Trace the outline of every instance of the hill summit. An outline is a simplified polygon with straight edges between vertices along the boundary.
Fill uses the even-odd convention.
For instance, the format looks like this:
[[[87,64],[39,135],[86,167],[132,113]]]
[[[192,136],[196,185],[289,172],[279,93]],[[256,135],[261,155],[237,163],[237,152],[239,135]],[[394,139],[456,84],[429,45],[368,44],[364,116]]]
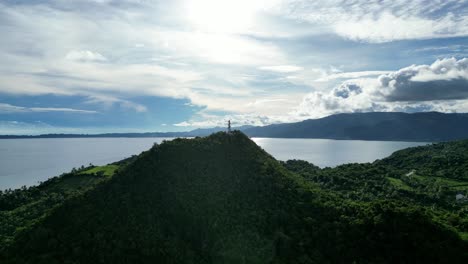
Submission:
[[[322,190],[315,184],[288,170],[242,133],[235,131],[231,133],[220,132],[204,138],[178,139],[164,142],[143,153],[109,179],[82,195],[70,199],[36,224],[32,229],[23,231],[3,256],[7,263],[305,263],[394,262],[443,262],[448,259],[455,261],[466,260],[466,243],[452,232],[435,223],[423,212],[403,204],[385,203],[354,203]]]

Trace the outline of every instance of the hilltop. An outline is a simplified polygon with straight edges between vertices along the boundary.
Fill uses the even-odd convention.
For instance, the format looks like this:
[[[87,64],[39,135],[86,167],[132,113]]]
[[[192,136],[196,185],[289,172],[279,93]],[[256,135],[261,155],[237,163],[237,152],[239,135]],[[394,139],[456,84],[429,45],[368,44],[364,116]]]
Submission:
[[[350,174],[344,167],[322,170],[305,162],[292,161],[288,163],[278,162],[242,133],[237,131],[231,133],[220,132],[204,138],[180,139],[164,142],[133,158],[117,168],[86,169],[87,173],[98,171],[109,176],[77,194],[71,196],[15,235],[12,242],[0,255],[6,263],[249,263],[374,263],[415,262],[461,263],[467,260],[467,242],[461,239],[459,233],[465,228],[448,224],[444,218],[437,218],[421,204],[413,203],[408,199],[377,197],[373,199],[361,194],[355,194],[340,181],[340,175]],[[375,188],[372,179],[380,179],[387,172],[397,172],[391,165],[364,164],[365,170],[352,170],[357,173],[367,171],[370,179],[361,179],[367,186]],[[325,184],[329,178],[337,182]],[[350,179],[359,180],[356,176]]]

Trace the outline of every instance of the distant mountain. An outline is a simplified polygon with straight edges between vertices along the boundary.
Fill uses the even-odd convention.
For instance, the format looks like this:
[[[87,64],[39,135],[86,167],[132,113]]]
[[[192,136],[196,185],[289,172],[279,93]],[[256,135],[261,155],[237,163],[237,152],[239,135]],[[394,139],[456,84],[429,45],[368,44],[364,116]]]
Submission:
[[[130,138],[151,137],[188,137],[207,136],[213,133],[227,130],[227,128],[221,127],[216,127],[212,128],[200,128],[189,131],[181,132],[155,132],[133,133],[113,133],[91,134],[52,134],[30,135],[0,135],[0,139],[11,139],[34,138],[113,138],[126,137]],[[243,131],[254,126],[247,126],[233,127],[233,131],[234,129]]]
[[[293,138],[313,138],[353,140],[372,140],[395,141],[426,141],[430,142],[455,140],[468,138],[468,114],[462,114],[452,113],[448,114],[435,112],[411,113],[387,112],[371,112],[367,113],[361,113],[339,114],[318,119],[306,120],[301,122],[280,124],[245,129],[243,132],[252,137]]]
[[[0,196],[0,240],[0,263],[244,263],[468,263],[468,242],[460,238],[467,230],[465,205],[454,201],[447,205],[433,202],[436,197],[426,197],[426,193],[432,194],[433,180],[423,185],[432,189],[412,188],[415,182],[405,182],[399,170],[394,170],[391,164],[352,164],[330,169],[321,169],[306,162],[291,161],[285,164],[277,161],[238,130],[231,133],[221,132],[205,137],[167,141],[125,162],[102,167],[85,168],[47,183],[41,187],[8,192]],[[451,158],[461,151],[466,152],[466,144],[462,143],[459,147],[453,147]],[[82,191],[73,192],[73,186],[81,187]],[[38,212],[37,202],[44,211]],[[437,194],[444,196],[448,189]],[[463,188],[457,181],[456,188]]]
[[[468,114],[430,112],[412,113],[390,112],[370,112],[368,113],[359,113],[337,114],[318,119],[311,119],[295,123],[287,123],[264,126],[243,126],[233,128],[243,132],[250,137],[293,138],[311,138],[353,140],[411,141],[423,141],[432,142],[468,139]],[[8,135],[0,136],[0,139],[4,138],[64,138],[87,137],[188,137],[205,136],[227,129],[222,127],[197,129],[186,132],[166,132],[132,133],[82,134],[50,134],[35,136],[22,136]]]

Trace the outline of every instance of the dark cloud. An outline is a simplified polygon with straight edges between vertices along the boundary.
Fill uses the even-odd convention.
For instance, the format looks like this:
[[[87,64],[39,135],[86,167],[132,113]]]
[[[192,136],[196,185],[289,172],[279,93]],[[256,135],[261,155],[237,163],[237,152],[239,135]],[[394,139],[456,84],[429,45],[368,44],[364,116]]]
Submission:
[[[385,97],[387,101],[423,101],[446,100],[451,100],[464,99],[468,98],[468,80],[459,78],[461,79],[449,80],[439,80],[424,82],[418,82],[410,81],[400,82],[396,84],[396,89],[390,94]]]
[[[374,88],[376,93],[381,95],[387,101],[393,102],[398,101],[423,101],[446,100],[456,100],[468,98],[468,59],[457,60],[452,58],[448,59],[438,60],[430,65],[413,65],[402,69],[396,72],[390,74],[382,75],[378,78],[378,85]]]
[[[458,60],[451,58],[436,61],[430,65],[413,65],[388,74],[382,75],[375,79],[365,78],[349,80],[328,92],[314,92],[307,95],[297,109],[297,114],[301,116],[319,117],[331,114],[347,112],[393,111],[410,112],[429,111],[452,112],[468,112],[468,59]]]
[[[338,87],[333,90],[333,93],[336,97],[347,98],[352,95],[354,95],[362,93],[362,89],[359,85],[352,83],[343,83]]]

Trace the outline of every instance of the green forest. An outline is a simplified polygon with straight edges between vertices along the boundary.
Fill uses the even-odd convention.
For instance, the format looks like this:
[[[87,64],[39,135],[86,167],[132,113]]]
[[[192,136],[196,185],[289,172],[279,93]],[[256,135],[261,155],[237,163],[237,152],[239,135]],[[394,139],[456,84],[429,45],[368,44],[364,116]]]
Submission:
[[[273,263],[468,263],[468,141],[440,143],[397,151],[389,157],[372,163],[343,165],[333,168],[321,168],[301,160],[277,161],[241,132],[235,131],[230,133],[220,132],[204,137],[166,141],[138,155],[109,165],[82,167],[32,187],[0,192],[0,263]]]

